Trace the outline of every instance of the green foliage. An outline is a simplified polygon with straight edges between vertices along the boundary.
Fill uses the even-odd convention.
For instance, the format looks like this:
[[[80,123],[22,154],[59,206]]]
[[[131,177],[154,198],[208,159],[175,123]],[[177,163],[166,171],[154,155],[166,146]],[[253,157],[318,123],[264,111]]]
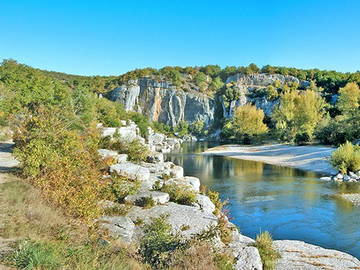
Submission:
[[[342,114],[347,115],[353,114],[354,112],[358,111],[358,109],[360,105],[360,90],[358,84],[351,82],[353,83],[347,83],[345,87],[341,88],[340,87],[339,93],[340,95],[337,104],[338,109],[340,110]]]
[[[276,263],[276,261],[280,258],[280,254],[274,249],[273,245],[273,241],[271,236],[269,232],[264,232],[259,235],[257,235],[255,242],[255,246],[256,246],[260,254],[261,259],[263,263],[264,270],[271,270],[275,269]]]
[[[169,184],[164,186],[161,191],[168,193],[170,197],[170,200],[180,204],[191,205],[195,203],[196,201],[196,192],[190,187],[186,185],[179,184],[173,183],[174,184]]]
[[[55,245],[50,243],[37,243],[29,241],[25,241],[20,244],[18,248],[14,253],[11,258],[15,266],[19,269],[28,269],[26,270],[35,269],[59,269],[63,263],[62,259],[58,253],[58,251]]]
[[[103,270],[120,269],[126,270],[135,269],[144,269],[141,265],[130,258],[130,254],[123,248],[111,245],[111,244],[105,247],[95,241],[89,240],[85,242],[78,243],[74,242],[68,242],[63,240],[47,241],[41,240],[43,241],[22,241],[10,258],[10,262],[19,269],[24,269],[28,270],[33,269],[45,270],[52,269],[79,269],[90,270],[105,269]]]
[[[108,138],[103,138],[100,147],[117,151],[122,154],[127,154],[130,161],[138,162],[143,161],[145,161],[149,154],[149,150],[147,146],[142,143],[137,139],[133,140],[129,142],[125,141],[121,138],[116,138],[112,139]]]
[[[351,116],[338,116],[335,118],[330,120],[326,125],[320,126],[316,134],[316,136],[322,143],[327,144],[338,145],[346,142],[347,141],[354,141],[360,138],[360,112]]]
[[[174,133],[177,133],[178,136],[182,137],[189,134],[189,123],[185,121],[181,120],[183,121],[181,121],[176,125],[174,129]]]
[[[140,181],[132,180],[124,177],[120,177],[115,175],[113,175],[101,192],[102,192],[102,197],[109,200],[116,201],[122,203],[125,197],[129,195],[133,195],[134,194],[140,189],[141,183]]]
[[[144,236],[141,241],[140,251],[145,262],[151,265],[155,269],[163,269],[169,266],[171,259],[172,253],[176,250],[180,248],[184,247],[184,242],[179,236],[172,233],[172,227],[167,221],[165,216],[161,216],[161,217],[153,219],[151,223],[144,228]]]
[[[201,186],[202,192],[204,194],[209,197],[212,202],[215,206],[215,209],[214,214],[218,216],[222,213],[222,210],[223,208],[226,204],[226,202],[222,202],[220,198],[220,194],[218,192],[210,190],[211,189],[204,187],[206,186]]]
[[[142,207],[144,207],[146,209],[153,207],[156,204],[153,198],[151,197],[142,197],[142,198],[135,201],[135,205]]]
[[[337,150],[332,153],[330,160],[331,165],[343,173],[347,173],[350,171],[355,172],[359,170],[360,170],[360,147],[354,145],[349,142],[345,142],[347,143],[340,145],[340,146]]]
[[[14,137],[16,145],[15,155],[22,163],[24,175],[28,177],[33,184],[41,189],[48,199],[57,205],[61,206],[68,214],[79,217],[89,218],[97,216],[99,212],[97,205],[99,191],[100,189],[97,153],[98,133],[95,127],[88,128],[82,133],[70,128],[72,123],[68,118],[63,119],[58,117],[66,117],[61,108],[51,107],[53,108],[40,108],[30,116],[28,115],[17,123],[17,129]]]
[[[297,137],[299,141],[302,137],[308,140],[306,141],[312,141],[316,127],[321,121],[325,113],[324,109],[325,103],[323,99],[319,95],[319,94],[311,90],[301,91],[291,90],[287,90],[280,95],[280,103],[273,113],[272,119],[276,124],[276,128],[280,138],[286,141],[294,141]]]
[[[205,125],[204,121],[200,120],[196,120],[196,121],[190,124],[189,129],[190,133],[195,135],[198,136],[206,135]]]

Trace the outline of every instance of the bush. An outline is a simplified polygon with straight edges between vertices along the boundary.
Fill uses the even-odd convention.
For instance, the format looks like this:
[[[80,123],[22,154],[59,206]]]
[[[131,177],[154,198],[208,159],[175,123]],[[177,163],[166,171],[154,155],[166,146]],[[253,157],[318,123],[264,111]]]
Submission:
[[[161,216],[158,218],[154,218],[151,223],[144,227],[144,236],[142,239],[140,247],[140,252],[145,262],[150,264],[154,269],[163,269],[168,267],[171,261],[172,253],[176,250],[183,247],[185,242],[177,235],[172,234],[172,226],[167,221],[165,216]]]
[[[223,208],[226,204],[228,202],[222,202],[220,198],[220,194],[218,192],[214,191],[213,191],[209,189],[204,186],[202,186],[203,191],[201,192],[204,194],[209,197],[213,204],[215,205],[215,209],[214,214],[218,216],[219,215],[221,214]]]
[[[349,142],[345,142],[347,143],[340,145],[340,146],[337,150],[332,153],[330,160],[331,165],[343,173],[347,173],[350,171],[354,172],[360,170],[360,147],[354,145]]]
[[[145,161],[149,154],[150,153],[148,147],[140,142],[140,141],[136,139],[130,142],[126,142],[116,137],[114,141],[110,141],[112,140],[108,138],[103,138],[101,143],[101,147],[117,151],[120,153],[129,155],[128,156],[128,160],[136,162]]]
[[[135,194],[139,189],[141,185],[140,181],[127,179],[128,178],[116,176],[114,175],[102,191],[102,197],[109,200],[116,201],[122,203],[125,197],[129,195]]]
[[[42,190],[44,195],[51,201],[64,209],[66,213],[76,217],[89,218],[95,217],[101,212],[97,205],[101,185],[99,181],[100,175],[98,168],[98,156],[97,151],[98,135],[96,127],[89,128],[83,132],[71,129],[71,120],[62,118],[62,109],[54,107],[52,108],[40,108],[33,114],[20,121],[14,136],[16,147],[14,154],[21,161],[23,169],[23,173],[34,185]]]
[[[170,200],[180,204],[191,205],[195,203],[196,201],[196,192],[186,185],[177,184],[173,184],[165,185],[162,189],[162,191],[168,193],[170,197]]]
[[[263,263],[264,270],[271,270],[275,269],[276,263],[276,261],[280,258],[280,254],[274,249],[273,245],[273,241],[271,236],[269,232],[264,232],[259,235],[257,235],[255,242],[255,246],[256,246],[260,254],[261,259]]]
[[[153,198],[151,197],[142,197],[142,198],[135,201],[135,205],[146,208],[146,209],[155,206],[156,203],[155,202]]]

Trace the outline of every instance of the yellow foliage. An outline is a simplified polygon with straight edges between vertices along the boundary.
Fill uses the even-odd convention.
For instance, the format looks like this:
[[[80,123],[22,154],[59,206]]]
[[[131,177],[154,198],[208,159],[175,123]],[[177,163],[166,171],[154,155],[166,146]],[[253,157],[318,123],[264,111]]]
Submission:
[[[250,136],[254,135],[265,134],[268,130],[267,126],[263,123],[264,117],[264,112],[260,109],[258,109],[254,106],[250,104],[246,104],[246,105],[238,107],[235,112],[233,123],[236,133],[243,135],[245,134]]]

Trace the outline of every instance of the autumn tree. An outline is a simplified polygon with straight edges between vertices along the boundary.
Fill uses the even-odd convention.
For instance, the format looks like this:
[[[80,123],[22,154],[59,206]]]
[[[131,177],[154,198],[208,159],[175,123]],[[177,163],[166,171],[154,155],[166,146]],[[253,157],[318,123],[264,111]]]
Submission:
[[[359,107],[360,103],[360,91],[359,87],[357,83],[351,82],[353,83],[347,83],[344,88],[340,88],[339,93],[339,98],[337,104],[337,108],[345,115],[349,115],[357,111]]]
[[[247,105],[237,107],[235,111],[233,120],[232,121],[232,126],[234,133],[239,138],[245,140],[252,137],[266,133],[268,130],[268,128],[264,122],[264,112],[260,109],[256,108],[256,106],[249,104],[245,104]]]

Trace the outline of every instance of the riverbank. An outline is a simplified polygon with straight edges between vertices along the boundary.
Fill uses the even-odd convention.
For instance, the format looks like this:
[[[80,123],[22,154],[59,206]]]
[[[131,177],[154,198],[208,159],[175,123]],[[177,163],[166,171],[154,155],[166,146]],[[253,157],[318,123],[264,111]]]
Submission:
[[[295,168],[329,175],[338,172],[329,164],[328,159],[335,148],[323,146],[298,146],[279,144],[271,144],[273,145],[252,146],[230,145],[223,145],[208,149],[202,154],[209,155],[214,155],[225,156],[238,159],[249,160],[263,162],[268,164]]]

